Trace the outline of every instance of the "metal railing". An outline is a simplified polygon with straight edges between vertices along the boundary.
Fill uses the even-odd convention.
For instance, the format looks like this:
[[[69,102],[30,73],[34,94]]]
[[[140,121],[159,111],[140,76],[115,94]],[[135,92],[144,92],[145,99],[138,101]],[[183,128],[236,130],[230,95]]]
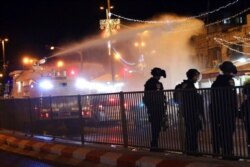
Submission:
[[[60,137],[81,142],[109,144],[147,148],[152,147],[152,131],[159,125],[151,122],[159,121],[161,125],[158,140],[158,148],[167,151],[176,151],[186,153],[225,156],[243,158],[250,158],[250,97],[247,98],[248,90],[242,87],[235,88],[186,90],[167,90],[161,93],[147,92],[125,92],[105,94],[83,95],[74,96],[54,97],[29,98],[21,99],[4,99],[0,100],[0,128],[22,132],[32,135],[47,135],[60,138]],[[145,96],[149,97],[147,105]],[[152,111],[156,113],[151,113],[150,119],[148,113]]]

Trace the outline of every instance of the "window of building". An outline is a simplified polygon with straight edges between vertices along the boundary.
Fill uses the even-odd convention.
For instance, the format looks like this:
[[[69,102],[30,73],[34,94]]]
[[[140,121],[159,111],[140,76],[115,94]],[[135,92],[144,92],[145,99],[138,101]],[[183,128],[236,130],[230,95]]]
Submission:
[[[223,20],[222,25],[226,26],[224,28],[228,27],[226,28],[228,28],[236,26],[238,26],[242,25],[247,24],[247,17],[245,16],[239,16],[231,19],[227,19]]]
[[[231,23],[230,19],[225,19],[224,21],[223,19],[223,24],[230,24]]]
[[[215,47],[213,48],[212,48],[208,50],[208,54],[207,67],[212,68],[210,67],[215,67],[218,63],[222,61],[221,52],[221,48],[219,47]]]
[[[231,47],[227,49],[227,53],[230,60],[236,60],[243,57],[245,56],[241,53],[239,52],[243,52],[243,48],[241,44],[242,43],[237,43],[239,44],[233,44],[228,47]]]

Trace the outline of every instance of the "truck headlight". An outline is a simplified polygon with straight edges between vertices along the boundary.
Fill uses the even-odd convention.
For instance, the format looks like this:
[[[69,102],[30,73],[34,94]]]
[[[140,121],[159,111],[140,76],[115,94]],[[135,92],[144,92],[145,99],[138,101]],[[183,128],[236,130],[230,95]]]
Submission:
[[[44,80],[40,82],[39,85],[40,88],[48,90],[53,88],[54,87],[51,81],[47,80]]]

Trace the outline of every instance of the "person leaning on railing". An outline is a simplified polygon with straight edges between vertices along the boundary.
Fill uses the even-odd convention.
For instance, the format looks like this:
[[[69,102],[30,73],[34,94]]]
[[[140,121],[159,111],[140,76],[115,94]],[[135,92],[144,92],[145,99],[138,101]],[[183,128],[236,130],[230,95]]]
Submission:
[[[235,130],[235,126],[237,111],[237,99],[234,80],[233,77],[237,72],[237,68],[233,63],[229,61],[224,61],[219,67],[222,73],[215,80],[212,85],[211,93],[210,116],[212,135],[213,153],[219,155],[217,154],[222,154],[224,159],[229,159],[233,158],[233,134]],[[222,152],[220,152],[220,147],[221,149]]]
[[[239,115],[242,120],[243,120],[247,136],[247,142],[248,152],[248,156],[250,156],[250,79],[248,80],[246,80],[244,84],[243,91],[244,96],[245,94],[245,99],[242,104],[241,103]]]

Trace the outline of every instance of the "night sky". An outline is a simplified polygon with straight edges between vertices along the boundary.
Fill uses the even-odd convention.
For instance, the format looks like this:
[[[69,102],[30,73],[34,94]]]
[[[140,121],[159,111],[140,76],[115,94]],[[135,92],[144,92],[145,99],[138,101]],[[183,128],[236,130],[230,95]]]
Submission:
[[[19,67],[16,65],[20,63],[20,58],[25,54],[35,55],[38,57],[44,57],[50,55],[51,51],[45,45],[52,45],[61,46],[68,43],[80,41],[87,37],[95,35],[101,32],[99,28],[99,19],[105,19],[105,11],[102,11],[98,8],[102,5],[106,5],[106,0],[35,0],[31,1],[25,0],[4,0],[0,6],[0,38],[8,37],[9,41],[6,45],[6,58],[9,62],[11,70]],[[138,19],[149,19],[154,16],[165,13],[175,13],[181,15],[186,15],[190,16],[199,14],[219,7],[235,0],[152,0],[111,0],[111,4],[115,6],[112,12],[123,16]],[[208,19],[208,22],[228,16],[232,15],[250,6],[250,0],[240,0],[237,4],[227,9],[203,19]],[[130,23],[122,22],[124,24],[128,24]]]

